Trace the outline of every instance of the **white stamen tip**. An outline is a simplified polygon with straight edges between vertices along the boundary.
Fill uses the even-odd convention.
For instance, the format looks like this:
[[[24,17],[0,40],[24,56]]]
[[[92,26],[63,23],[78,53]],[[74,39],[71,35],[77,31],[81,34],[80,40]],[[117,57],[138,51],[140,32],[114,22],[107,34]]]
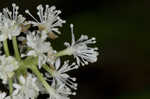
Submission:
[[[29,11],[28,9],[24,11],[26,12],[24,13],[27,13],[28,15]]]
[[[46,5],[47,9],[49,6],[50,5]]]
[[[57,13],[60,14],[61,12],[59,9]]]
[[[16,6],[16,10],[20,9],[19,8],[19,6]]]
[[[75,96],[76,94],[76,92],[74,92],[71,94]]]
[[[96,48],[93,49],[98,50],[97,46]]]
[[[61,22],[66,23],[65,19],[64,21]]]
[[[43,6],[41,4],[37,6],[37,9],[39,9]]]
[[[73,28],[75,26],[72,24],[70,24],[70,27]]]
[[[14,3],[12,3],[12,6],[15,7],[17,5]]]
[[[76,78],[72,78],[73,81],[76,81]]]
[[[95,36],[94,38],[93,36],[92,40],[96,40]]]

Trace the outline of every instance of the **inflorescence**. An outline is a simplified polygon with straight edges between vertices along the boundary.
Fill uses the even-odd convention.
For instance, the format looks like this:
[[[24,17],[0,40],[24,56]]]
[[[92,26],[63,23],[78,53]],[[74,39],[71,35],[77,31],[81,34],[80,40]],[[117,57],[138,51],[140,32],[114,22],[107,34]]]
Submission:
[[[49,5],[46,5],[45,8],[41,5],[37,6],[37,14],[40,19],[37,19],[32,15],[28,9],[24,11],[28,15],[33,18],[33,21],[27,21],[25,17],[18,12],[19,8],[16,4],[12,4],[12,12],[8,8],[4,8],[0,15],[0,55],[0,77],[3,85],[8,85],[9,94],[6,92],[0,92],[0,99],[36,99],[40,93],[49,94],[49,99],[70,99],[70,95],[76,95],[76,92],[78,84],[76,82],[76,78],[71,76],[66,73],[70,71],[76,70],[81,66],[87,65],[89,63],[93,63],[97,61],[97,56],[99,55],[97,47],[93,48],[88,45],[96,44],[96,38],[91,38],[89,39],[87,35],[83,35],[76,41],[73,28],[73,24],[70,25],[71,31],[72,39],[71,43],[67,42],[63,44],[67,47],[63,50],[57,51],[53,48],[49,39],[55,40],[61,33],[59,29],[66,21],[61,19],[58,14],[62,14],[60,10],[56,10],[56,6],[49,7]],[[62,61],[63,56],[70,56],[72,55],[76,61],[72,62],[68,60]],[[34,30],[32,31],[28,28],[36,26],[39,30]],[[10,52],[10,45],[13,46]],[[8,40],[13,43],[8,44]],[[45,71],[41,72],[41,69]]]

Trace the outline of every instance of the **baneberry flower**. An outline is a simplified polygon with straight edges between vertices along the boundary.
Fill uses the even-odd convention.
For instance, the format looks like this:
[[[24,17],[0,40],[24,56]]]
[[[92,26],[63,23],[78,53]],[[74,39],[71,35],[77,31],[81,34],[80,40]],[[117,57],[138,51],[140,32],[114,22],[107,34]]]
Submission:
[[[66,22],[67,21],[62,20],[58,15],[62,12],[60,10],[56,10],[56,7],[55,6],[49,7],[49,5],[46,5],[46,6],[45,10],[42,5],[38,5],[40,6],[37,6],[37,10],[38,10],[37,14],[39,17],[40,21],[39,21],[35,18],[33,16],[29,11],[29,10],[24,11],[31,16],[35,21],[36,22],[32,21],[28,22],[34,25],[34,26],[38,26],[40,30],[41,30],[47,33],[51,33],[55,32],[59,34],[61,34],[61,33],[58,29],[58,27],[62,27],[62,24]]]
[[[1,93],[3,92],[0,92],[0,99],[5,99],[6,97],[6,93],[5,92]]]
[[[11,78],[14,73],[15,70],[18,69],[19,66],[17,61],[12,57],[11,56],[7,57],[3,55],[4,56],[0,56],[0,79],[2,79],[3,83],[6,84],[8,83],[8,79]]]
[[[29,33],[27,36],[27,45],[33,49],[31,50],[27,53],[28,56],[32,56],[30,55],[34,56],[38,56],[38,64],[40,69],[41,67],[41,65],[45,64],[47,60],[47,58],[44,54],[44,53],[48,53],[48,52],[51,48],[50,43],[49,42],[45,42],[45,39],[42,39],[37,33],[36,35],[34,31],[33,33]]]
[[[88,45],[93,44],[97,43],[96,42],[96,38],[92,37],[94,38],[88,39],[88,36],[86,35],[81,35],[81,37],[76,41],[75,42],[75,38],[73,30],[73,24],[71,24],[70,27],[71,27],[72,39],[72,43],[70,44],[67,42],[64,43],[64,45],[68,48],[64,50],[58,54],[57,54],[58,56],[61,55],[59,56],[64,55],[73,55],[76,59],[78,65],[81,65],[79,64],[83,65],[83,66],[88,64],[88,62],[91,62],[92,63],[97,61],[97,56],[99,55],[97,51],[99,49],[97,48],[93,48],[88,46]]]
[[[21,32],[21,25],[25,20],[25,19],[20,13],[18,16],[18,11],[19,7],[17,6],[15,5],[17,4],[12,4],[13,9],[12,13],[11,10],[10,12],[8,8],[4,8],[3,11],[3,13],[0,13],[0,41],[3,41],[7,39],[7,38],[12,39],[12,36],[18,36]]]
[[[51,41],[52,38],[54,41],[57,36],[56,34],[61,34],[59,29],[65,22],[64,20],[60,19],[59,15],[61,12],[60,10],[56,10],[56,6],[49,7],[47,4],[45,10],[42,5],[37,6],[38,14],[40,20],[39,21],[30,14],[29,10],[24,11],[31,16],[35,21],[25,21],[25,19],[22,15],[18,15],[18,11],[19,7],[12,3],[13,9],[12,13],[8,8],[4,8],[2,13],[0,13],[0,41],[3,41],[3,44],[0,43],[0,80],[2,80],[2,84],[9,85],[9,93],[8,97],[6,92],[0,93],[0,99],[37,99],[39,94],[42,92],[43,93],[49,94],[49,99],[70,99],[70,95],[76,95],[77,85],[75,77],[71,77],[68,72],[79,69],[80,65],[87,65],[88,63],[92,63],[97,61],[98,52],[98,48],[91,47],[91,45],[96,43],[96,38],[89,39],[87,35],[83,35],[77,40],[75,40],[75,36],[73,32],[73,25],[71,24],[72,41],[71,44],[67,42],[64,43],[67,48],[61,51],[55,50],[55,45]],[[75,57],[75,61],[65,60],[61,58],[66,55],[72,55]],[[39,29],[35,29],[31,26],[37,26]],[[28,25],[32,27],[29,29]],[[22,35],[21,32],[25,32]],[[27,29],[26,27],[27,24]]]
[[[13,96],[16,97],[20,97],[20,99],[31,99],[29,98],[34,99],[39,95],[39,89],[37,85],[36,84],[36,80],[37,80],[33,75],[29,74],[28,74],[26,78],[22,76],[20,76],[19,81],[20,84],[14,83],[13,85],[15,89],[14,93],[13,91]]]

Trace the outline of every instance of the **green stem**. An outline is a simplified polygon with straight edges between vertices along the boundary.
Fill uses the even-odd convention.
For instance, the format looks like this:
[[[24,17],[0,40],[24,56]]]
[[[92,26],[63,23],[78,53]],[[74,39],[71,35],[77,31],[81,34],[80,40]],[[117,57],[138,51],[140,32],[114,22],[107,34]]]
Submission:
[[[45,79],[38,69],[37,66],[38,62],[37,64],[38,58],[36,57],[30,57],[26,58],[25,60],[23,60],[21,65],[24,67],[29,68],[37,77],[45,88],[49,94],[56,95],[56,93],[55,89],[50,86]]]
[[[52,75],[53,73],[53,69],[52,69],[48,66],[46,64],[42,66],[48,73]]]
[[[10,56],[8,45],[7,38],[4,42],[3,40],[3,46],[5,54],[7,57]],[[12,78],[9,78],[9,93],[11,97],[13,90],[13,84],[12,86],[13,83]],[[12,99],[12,97],[10,98]]]
[[[13,90],[13,86],[12,88],[13,85],[12,78],[9,78],[9,94],[11,97]]]
[[[10,55],[8,45],[7,38],[4,42],[3,40],[3,45],[4,51],[6,56],[9,56]]]
[[[46,89],[49,93],[54,94],[55,92],[55,91],[46,81],[43,76],[39,71],[36,66],[32,65],[34,66],[31,66],[30,68],[32,71],[38,78]]]
[[[55,54],[54,56],[58,57],[68,55],[72,55],[72,49],[71,48],[67,48]]]
[[[15,54],[15,56],[17,60],[21,60],[20,55],[18,48],[17,39],[16,41],[16,36],[12,37],[13,46]]]
[[[20,77],[20,75],[26,75],[27,73],[27,69],[31,67],[33,65],[35,65],[36,67],[38,58],[36,57],[27,57],[26,59],[22,60],[19,61],[19,67],[17,71],[16,72],[18,77]]]

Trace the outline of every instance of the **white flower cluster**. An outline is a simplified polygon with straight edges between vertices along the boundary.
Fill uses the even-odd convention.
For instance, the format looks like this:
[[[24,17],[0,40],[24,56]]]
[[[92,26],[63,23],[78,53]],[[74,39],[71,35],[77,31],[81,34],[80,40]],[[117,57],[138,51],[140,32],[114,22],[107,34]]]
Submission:
[[[4,8],[3,11],[3,13],[0,13],[0,33],[1,33],[0,37],[0,41],[3,41],[7,39],[7,38],[11,39],[13,35],[14,36],[18,36],[20,34],[21,30],[21,25],[24,21],[25,19],[22,15],[18,15],[18,11],[19,7],[14,4],[12,4],[13,8],[13,12],[9,11],[9,10],[8,8]]]
[[[0,77],[3,81],[4,84],[7,84],[9,77],[13,76],[15,70],[17,70],[19,66],[18,67],[18,63],[13,57],[9,56],[8,57],[4,56],[0,56]]]
[[[70,25],[71,29],[72,40],[71,44],[67,42],[64,43],[67,48],[63,50],[59,51],[54,50],[50,42],[50,39],[56,40],[57,34],[61,34],[59,29],[66,21],[62,20],[59,16],[61,12],[60,10],[56,10],[56,6],[49,7],[47,4],[45,8],[41,5],[37,6],[37,10],[38,10],[37,14],[39,17],[40,22],[31,14],[29,10],[25,10],[25,12],[32,17],[35,21],[28,21],[20,14],[18,12],[19,7],[12,3],[12,12],[8,8],[4,8],[2,13],[0,13],[0,45],[2,45],[0,49],[1,54],[0,59],[0,78],[3,85],[8,85],[9,95],[5,92],[0,92],[0,99],[37,99],[37,98],[41,92],[44,93],[49,94],[49,99],[70,99],[69,95],[76,95],[76,92],[78,84],[76,82],[76,78],[68,75],[67,72],[78,69],[81,65],[83,66],[97,61],[98,52],[98,48],[92,48],[91,45],[96,43],[96,38],[89,39],[87,35],[83,35],[76,41],[73,30],[73,24]],[[62,62],[62,58],[66,55],[72,55],[76,60],[72,63],[68,60]],[[30,28],[34,28],[32,27],[37,26],[39,30],[30,31]],[[9,46],[13,46],[11,52]],[[12,45],[6,41],[11,40],[8,42],[12,42]],[[46,71],[41,72],[40,68]],[[20,34],[24,33],[23,36]]]

